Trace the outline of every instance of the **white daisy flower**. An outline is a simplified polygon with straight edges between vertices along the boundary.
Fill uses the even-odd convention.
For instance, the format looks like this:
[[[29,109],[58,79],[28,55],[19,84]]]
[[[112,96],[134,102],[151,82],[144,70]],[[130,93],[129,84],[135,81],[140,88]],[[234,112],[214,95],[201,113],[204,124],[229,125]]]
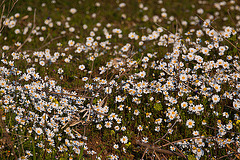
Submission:
[[[123,136],[120,140],[122,144],[123,142],[125,145],[128,141],[128,140],[127,136]]]
[[[193,128],[195,125],[195,121],[191,119],[187,120],[186,124],[188,128]]]

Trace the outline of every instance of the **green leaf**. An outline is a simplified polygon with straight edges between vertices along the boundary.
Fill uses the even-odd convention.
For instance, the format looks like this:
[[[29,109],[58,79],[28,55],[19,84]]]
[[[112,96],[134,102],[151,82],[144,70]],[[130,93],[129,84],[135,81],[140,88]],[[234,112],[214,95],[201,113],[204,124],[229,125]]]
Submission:
[[[160,104],[162,103],[155,103],[154,108],[156,111],[161,111],[163,108],[164,107]]]
[[[233,48],[233,53],[237,53],[239,51],[235,48]]]
[[[79,159],[80,160],[84,157],[83,156],[84,147],[82,147],[80,152]]]
[[[236,35],[231,36],[233,37],[227,38],[231,41],[236,41],[237,40],[236,37],[237,39]]]
[[[196,160],[195,156],[192,155],[188,155],[188,160]]]
[[[98,155],[97,157],[101,157],[100,156],[103,151],[103,149],[104,151],[106,147],[104,147]]]

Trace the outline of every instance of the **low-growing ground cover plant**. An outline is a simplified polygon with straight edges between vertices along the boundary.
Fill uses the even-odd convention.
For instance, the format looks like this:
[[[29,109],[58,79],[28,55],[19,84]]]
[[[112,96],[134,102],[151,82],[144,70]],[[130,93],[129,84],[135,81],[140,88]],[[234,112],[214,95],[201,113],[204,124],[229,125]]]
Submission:
[[[212,0],[174,1],[141,1],[124,0],[110,1],[94,1],[78,0],[71,2],[63,0],[39,1],[3,0],[0,4],[1,11],[0,24],[0,51],[1,55],[0,74],[0,156],[4,159],[178,159],[215,159],[240,158],[239,134],[240,124],[239,110],[240,106],[240,63],[239,58],[240,4],[237,0],[219,1]]]

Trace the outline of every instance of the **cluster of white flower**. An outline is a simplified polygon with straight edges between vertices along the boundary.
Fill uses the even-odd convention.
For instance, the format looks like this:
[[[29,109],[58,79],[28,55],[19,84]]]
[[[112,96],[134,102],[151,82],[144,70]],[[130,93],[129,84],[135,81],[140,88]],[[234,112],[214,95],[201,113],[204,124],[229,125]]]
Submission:
[[[217,11],[205,20],[197,16],[190,16],[188,22],[184,20],[178,23],[183,26],[172,33],[161,26],[151,28],[143,27],[139,30],[126,31],[117,27],[113,24],[96,22],[92,27],[84,24],[80,30],[84,30],[83,36],[79,36],[79,28],[72,25],[72,17],[77,16],[79,9],[73,7],[69,11],[71,15],[62,21],[57,21],[49,17],[43,21],[43,25],[34,27],[30,22],[25,26],[18,25],[18,22],[27,19],[27,17],[21,17],[19,13],[9,17],[3,16],[3,24],[19,36],[24,36],[32,29],[30,37],[25,41],[14,41],[13,45],[8,44],[6,36],[1,44],[0,91],[0,106],[6,114],[14,115],[14,125],[6,128],[10,131],[22,132],[33,138],[37,147],[44,150],[48,153],[58,153],[67,152],[72,157],[81,154],[82,150],[89,155],[97,154],[92,148],[88,149],[88,139],[81,127],[92,123],[97,134],[105,130],[110,131],[113,144],[114,152],[109,154],[110,159],[118,159],[121,154],[126,153],[128,148],[132,141],[131,135],[134,131],[143,144],[151,142],[158,136],[166,134],[170,137],[182,131],[181,127],[185,130],[182,136],[193,136],[193,138],[174,142],[175,146],[170,146],[171,151],[175,151],[177,147],[185,153],[191,151],[198,160],[208,153],[214,147],[222,148],[229,144],[235,144],[238,148],[239,140],[238,128],[240,118],[236,111],[240,110],[240,65],[238,48],[233,42],[237,41],[240,23],[240,16],[236,16],[237,23],[235,27],[225,26],[217,30],[211,26],[213,21],[221,16],[218,12],[228,5],[233,10],[239,11],[240,7],[232,0],[227,3],[220,2],[213,5]],[[138,2],[140,17],[139,21],[145,22],[150,21],[157,23],[165,22],[169,25],[175,24],[175,17],[168,14],[167,9],[162,7],[159,15],[147,15],[149,7],[142,2]],[[75,34],[65,42],[57,42],[57,47],[53,49],[47,45],[48,36],[46,32],[57,28],[66,29],[58,33],[63,36]],[[41,48],[34,50],[25,49],[23,45],[28,45],[34,42],[41,43]],[[67,85],[71,86],[71,80],[82,86],[76,89],[70,87],[71,91],[64,89]],[[117,1],[118,10],[122,11],[128,7],[127,3]],[[202,6],[201,8],[196,9],[196,13],[202,15],[206,12]],[[31,151],[27,150],[25,158],[32,156]],[[121,14],[123,21],[128,18],[126,14]],[[95,7],[102,7],[101,2],[96,2]],[[97,18],[97,13],[92,13],[91,18]],[[162,5],[163,1],[159,0],[157,5]],[[27,11],[32,11],[32,7],[28,7]],[[191,28],[186,31],[183,27]],[[43,8],[47,4],[42,4]],[[225,22],[226,17],[222,17]]]

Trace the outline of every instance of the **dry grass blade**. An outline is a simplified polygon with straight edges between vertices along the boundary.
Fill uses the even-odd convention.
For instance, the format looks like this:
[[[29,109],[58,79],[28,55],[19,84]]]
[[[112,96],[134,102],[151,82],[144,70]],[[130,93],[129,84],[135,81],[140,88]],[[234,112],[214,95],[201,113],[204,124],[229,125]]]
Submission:
[[[107,114],[105,114],[97,111],[93,109],[93,111],[100,115],[107,116],[109,115]]]
[[[71,130],[77,134],[82,135],[74,129]]]
[[[27,15],[23,17],[22,16],[21,20],[25,20],[29,18],[29,15]]]
[[[146,148],[142,156],[141,160],[145,160],[143,159],[148,150],[148,148]]]
[[[69,122],[67,122],[61,129],[65,128]]]
[[[33,26],[31,31],[28,36],[23,43],[23,44],[20,45],[15,52],[17,52],[27,43],[30,38],[33,31],[36,27],[36,8],[34,11],[33,24]]]
[[[9,9],[8,13],[6,17],[10,17],[9,16],[14,7],[18,1],[19,0],[16,0],[13,4],[11,8],[11,10],[9,6],[10,11]]]
[[[73,121],[69,126],[71,127],[76,125],[80,123],[84,124],[85,123],[87,122],[81,120],[79,121]]]
[[[184,158],[187,159],[187,157],[183,154],[181,150],[176,147],[173,143],[165,139],[160,138],[160,139],[169,143],[171,143],[171,145],[173,145]]]
[[[218,158],[216,159],[218,160],[222,159],[226,159],[228,156],[228,159],[231,159],[230,156],[235,155],[239,155],[240,153],[232,153],[225,155]]]
[[[2,30],[2,28],[1,30],[2,26],[2,22],[3,14],[5,9],[5,5],[4,3],[3,8],[0,19],[0,31],[1,29],[0,34]]]
[[[173,125],[172,125],[170,129],[171,129],[175,126],[178,121],[179,120],[176,120]],[[163,139],[167,136],[168,132],[164,133],[166,134],[160,139]],[[155,143],[157,143],[156,141]]]
[[[8,10],[9,8],[8,13],[6,17],[10,17],[9,16],[14,7],[18,1],[19,0],[16,0],[13,4],[10,10],[10,6],[9,6]],[[3,25],[4,26],[0,27],[0,34],[2,32],[5,26]],[[5,0],[4,0],[1,5],[3,4],[6,5],[4,4]],[[3,15],[3,11],[2,14],[1,19]],[[5,6],[4,7],[5,9]],[[1,23],[0,22],[0,24],[1,24]]]
[[[239,48],[228,40],[227,38],[223,37],[221,37],[225,40],[235,48],[238,50],[238,54],[240,52]],[[214,27],[210,24],[208,25],[213,29],[220,35],[221,35],[219,31]],[[202,21],[205,21],[201,16],[197,15]]]
[[[3,0],[0,6],[0,7],[4,4],[5,0]]]
[[[87,113],[90,113],[89,110],[83,115],[83,118],[86,117]]]
[[[108,116],[108,114],[100,113],[102,112],[97,111],[91,107],[89,108],[91,109],[98,114],[106,116]],[[104,104],[106,97],[107,99],[107,95],[101,102],[99,106],[100,107],[102,107],[105,103]],[[91,100],[91,105],[92,107],[93,98]],[[90,114],[90,111],[89,112]],[[89,116],[90,116],[90,115],[89,114]],[[89,119],[88,118],[88,120],[89,120]]]
[[[232,152],[237,153],[237,151],[230,147],[229,144],[226,144],[227,148],[231,150]],[[236,159],[240,159],[240,156],[238,154],[234,155],[238,158]]]
[[[38,50],[40,50],[45,47],[52,43],[54,41],[62,38],[66,36],[59,36],[57,37],[56,37],[52,39],[40,47]]]
[[[155,153],[155,149],[153,152],[157,158],[159,160],[160,160],[160,158],[156,152]]]
[[[78,120],[80,120],[80,118],[74,115],[72,115],[72,117]]]
[[[84,109],[78,112],[80,112],[81,113],[87,110],[88,109]]]
[[[73,120],[71,121],[66,123],[61,129],[65,128],[69,123],[70,128],[71,127],[75,126],[80,123],[82,124],[86,124],[86,122],[82,120],[81,120],[77,117],[73,115],[73,118],[77,120]],[[87,111],[85,114],[86,114],[89,112]]]
[[[226,105],[224,105],[224,106],[236,111],[237,112],[239,112],[240,114],[240,111],[230,106]]]
[[[101,102],[99,106],[100,107],[102,107],[104,104],[106,97],[101,101]]]
[[[88,113],[89,113],[86,121],[89,122],[90,118],[91,110],[89,109]]]

